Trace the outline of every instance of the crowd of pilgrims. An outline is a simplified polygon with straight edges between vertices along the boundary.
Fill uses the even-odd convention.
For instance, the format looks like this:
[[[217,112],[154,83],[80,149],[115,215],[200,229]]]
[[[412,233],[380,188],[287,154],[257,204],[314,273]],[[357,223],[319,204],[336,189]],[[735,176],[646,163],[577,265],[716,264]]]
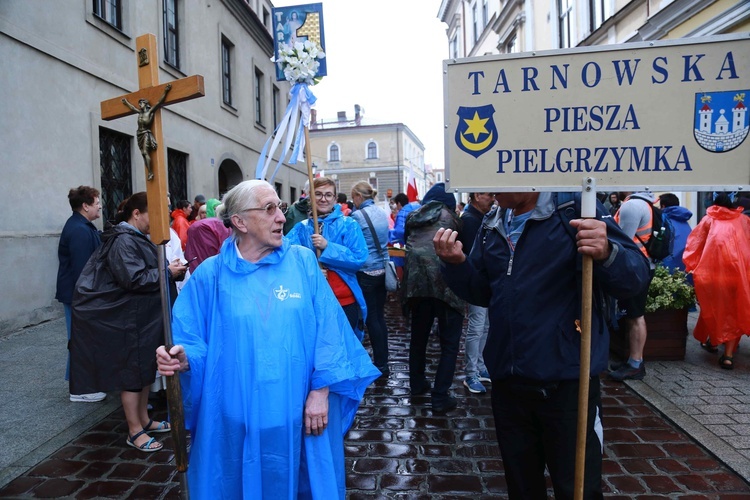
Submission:
[[[458,406],[450,391],[466,318],[464,387],[472,393],[483,394],[493,379],[483,357],[490,323],[486,308],[465,302],[446,284],[433,240],[437,231],[454,230],[468,256],[482,225],[497,209],[494,193],[471,193],[465,205],[438,182],[417,202],[400,193],[386,201],[366,180],[355,183],[347,195],[338,191],[335,180],[318,176],[295,203],[286,204],[266,181],[245,181],[218,199],[197,195],[193,202],[178,200],[171,211],[171,239],[165,246],[175,344],[168,352],[164,346],[157,249],[150,241],[146,193],[136,193],[120,204],[116,221],[102,235],[92,223],[102,213],[98,190],[84,186],[70,190],[69,199],[73,213],[61,235],[57,299],[65,305],[70,353],[68,373],[71,401],[96,402],[119,390],[129,431],[124,443],[146,453],[159,451],[164,445],[150,435],[171,431],[170,422],[154,422],[148,415],[149,390],[160,386],[159,377],[180,373],[187,426],[192,435],[190,486],[194,497],[315,498],[334,492],[344,498],[343,439],[367,386],[377,378],[389,376],[388,331],[384,313],[387,301],[399,301],[411,322],[409,381],[412,395],[429,394],[433,413],[445,413]],[[731,370],[740,337],[749,332],[750,217],[747,200],[719,192],[695,229],[687,223],[692,215],[671,192],[655,200],[675,224],[675,251],[663,265],[691,273],[701,310],[694,337],[713,353],[724,344],[720,367]],[[440,353],[433,380],[426,377],[426,350],[431,333],[440,338]],[[628,194],[612,193],[601,197],[604,212],[616,217]],[[387,292],[385,275],[388,261],[395,262],[401,287],[397,292]],[[362,346],[367,334],[371,352]],[[511,247],[512,221],[507,221]]]

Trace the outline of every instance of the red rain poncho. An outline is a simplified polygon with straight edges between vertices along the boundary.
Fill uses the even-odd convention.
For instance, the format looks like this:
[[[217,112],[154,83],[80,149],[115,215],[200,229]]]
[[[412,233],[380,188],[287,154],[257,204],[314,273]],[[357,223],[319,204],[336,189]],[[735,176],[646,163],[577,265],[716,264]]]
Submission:
[[[750,218],[742,214],[742,209],[730,209],[718,206],[712,206],[707,209],[707,214],[689,235],[683,257],[687,272],[693,272],[696,294],[700,307],[700,314],[693,336],[702,343],[709,338],[712,345],[717,345],[738,338],[743,334],[750,335]]]

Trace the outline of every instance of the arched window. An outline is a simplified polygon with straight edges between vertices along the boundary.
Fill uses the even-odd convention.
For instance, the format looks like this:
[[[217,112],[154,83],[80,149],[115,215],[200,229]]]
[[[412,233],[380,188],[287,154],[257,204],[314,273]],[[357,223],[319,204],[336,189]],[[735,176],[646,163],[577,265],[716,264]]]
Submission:
[[[370,141],[367,146],[367,154],[366,158],[369,159],[377,159],[378,157],[377,145],[374,141]]]
[[[328,160],[330,162],[339,162],[340,160],[340,153],[339,146],[335,144],[331,144],[329,147]]]

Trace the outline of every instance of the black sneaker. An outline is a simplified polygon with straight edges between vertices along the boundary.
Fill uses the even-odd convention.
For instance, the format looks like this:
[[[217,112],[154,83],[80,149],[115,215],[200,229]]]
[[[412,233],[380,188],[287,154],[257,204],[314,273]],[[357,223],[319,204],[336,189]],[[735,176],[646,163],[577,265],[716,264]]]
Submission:
[[[419,385],[415,385],[410,388],[410,392],[412,396],[424,395],[430,392],[432,386],[428,380],[424,380],[423,384]]]
[[[626,363],[618,369],[614,371],[610,372],[609,376],[614,380],[618,381],[631,380],[642,380],[646,373],[645,362],[641,362],[640,366],[639,368],[635,368],[630,365]]]
[[[621,361],[619,362],[615,362],[611,364],[610,363],[609,370],[611,372],[616,371],[627,365],[627,361]]]
[[[449,396],[449,397],[441,399],[437,401],[433,398],[432,403],[432,409],[433,413],[438,414],[442,414],[447,412],[457,407],[457,400]]]

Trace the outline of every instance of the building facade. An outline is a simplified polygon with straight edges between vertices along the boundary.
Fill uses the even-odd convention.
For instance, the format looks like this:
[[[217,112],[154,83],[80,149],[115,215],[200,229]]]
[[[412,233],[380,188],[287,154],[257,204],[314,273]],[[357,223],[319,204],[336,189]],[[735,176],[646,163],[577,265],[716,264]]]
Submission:
[[[135,135],[137,129],[136,116],[103,122],[99,102],[138,90],[136,36],[153,32],[159,45],[159,81],[164,83],[198,73],[204,77],[206,96],[164,108],[162,114],[164,143],[158,146],[167,159],[171,199],[192,199],[198,194],[216,198],[241,180],[253,178],[260,150],[287,106],[289,85],[274,78],[271,4],[268,0],[63,0],[43,3],[20,0],[0,1],[0,57],[6,62],[0,80],[6,118],[0,122],[0,145],[4,152],[0,192],[6,204],[0,227],[0,250],[6,269],[3,287],[9,291],[0,305],[0,333],[59,316],[61,309],[54,299],[57,268],[57,245],[61,229],[71,212],[66,196],[71,186],[92,185],[102,191],[103,217],[95,222],[102,229],[122,199],[146,188],[145,170]],[[280,196],[286,199],[303,186],[307,175],[304,165],[284,166],[275,180]]]
[[[497,32],[493,30],[493,26],[498,22],[500,5],[501,2],[490,0],[443,0],[441,3],[438,18],[449,26],[446,31],[449,42],[448,57],[453,59],[478,56],[499,53],[497,47]]]
[[[442,0],[436,17],[446,24],[449,58],[455,58],[586,46],[746,32],[750,31],[750,2],[744,0],[478,0]]]
[[[406,192],[410,171],[413,172],[419,196],[423,196],[432,184],[430,174],[424,162],[424,145],[404,123],[369,123],[363,116],[359,107],[355,105],[355,119],[348,120],[345,112],[339,112],[337,119],[328,121],[313,119],[310,128],[310,139],[312,162],[317,172],[333,179],[337,185],[337,191],[350,195],[352,185],[361,180],[367,181],[378,191],[377,200],[381,205],[391,197],[401,192]]]
[[[598,45],[602,45],[750,32],[750,2],[746,0],[493,0],[486,6],[487,0],[442,0],[436,17],[447,25],[446,33],[450,58],[457,58]],[[683,205],[688,207],[699,219],[704,213],[709,193],[678,193]],[[480,16],[481,23],[476,24],[474,12],[488,12],[487,18]]]

